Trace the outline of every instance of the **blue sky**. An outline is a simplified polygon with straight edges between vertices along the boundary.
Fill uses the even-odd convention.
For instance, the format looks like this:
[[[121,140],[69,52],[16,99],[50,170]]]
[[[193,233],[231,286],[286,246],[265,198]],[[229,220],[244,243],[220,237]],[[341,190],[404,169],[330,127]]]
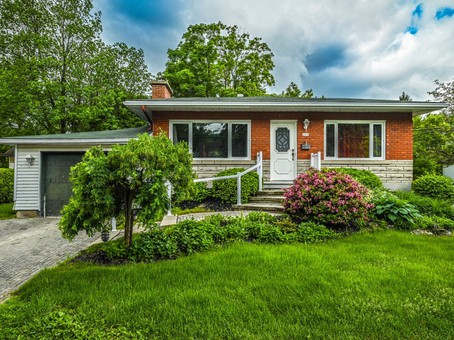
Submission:
[[[454,79],[454,0],[371,0],[367,1],[349,0],[284,0],[278,1],[264,0],[94,0],[95,11],[102,11],[103,39],[110,43],[123,41],[130,46],[143,49],[150,71],[154,74],[164,69],[167,56],[167,49],[175,48],[189,25],[200,23],[222,22],[229,25],[237,25],[252,36],[261,37],[270,47],[274,54],[276,86],[267,91],[280,93],[293,80],[303,89],[312,88],[316,96],[395,99],[404,91],[415,100],[431,99],[427,92],[434,89],[433,80],[448,81]]]

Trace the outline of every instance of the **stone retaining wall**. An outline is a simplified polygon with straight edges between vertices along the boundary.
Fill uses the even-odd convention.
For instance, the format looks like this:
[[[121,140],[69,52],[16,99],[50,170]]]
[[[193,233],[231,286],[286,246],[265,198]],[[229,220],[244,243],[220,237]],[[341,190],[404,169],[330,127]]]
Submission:
[[[341,160],[334,160],[332,161],[322,161],[322,168],[328,167],[353,168],[368,170],[376,174],[381,180],[386,188],[394,190],[410,190],[413,177],[413,161],[409,160],[395,160],[379,161],[357,160],[339,161]],[[193,160],[193,168],[200,178],[212,177],[221,171],[229,168],[240,167],[246,169],[256,164],[255,160],[251,161],[231,160]],[[270,160],[263,160],[263,173],[264,181],[269,181],[270,173]],[[310,168],[310,161],[304,160],[298,160],[298,174]]]

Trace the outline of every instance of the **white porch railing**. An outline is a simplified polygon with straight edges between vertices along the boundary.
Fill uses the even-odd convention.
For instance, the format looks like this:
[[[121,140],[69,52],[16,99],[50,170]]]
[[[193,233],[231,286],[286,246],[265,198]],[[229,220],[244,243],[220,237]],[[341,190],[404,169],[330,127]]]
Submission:
[[[241,206],[241,177],[246,174],[252,171],[256,170],[258,174],[259,178],[259,191],[262,191],[263,166],[263,154],[260,150],[257,155],[256,165],[253,166],[247,169],[242,172],[238,172],[237,174],[233,175],[219,177],[203,178],[194,180],[195,183],[202,182],[209,182],[213,181],[220,180],[235,178],[237,179],[237,204]],[[171,215],[171,194],[172,190],[170,182],[167,182],[168,190],[169,206],[168,215]]]
[[[310,166],[315,169],[319,171],[321,170],[321,153],[320,151],[316,153],[311,153],[311,164]]]

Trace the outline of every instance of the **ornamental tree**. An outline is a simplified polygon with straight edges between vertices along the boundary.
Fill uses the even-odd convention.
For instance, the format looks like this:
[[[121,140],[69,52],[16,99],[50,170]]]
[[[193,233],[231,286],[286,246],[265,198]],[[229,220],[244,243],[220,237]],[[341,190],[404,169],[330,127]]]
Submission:
[[[192,170],[192,156],[183,142],[175,145],[162,133],[154,137],[142,133],[137,139],[130,140],[126,145],[116,145],[106,154],[99,146],[91,148],[84,156],[81,162],[74,166],[71,170],[70,179],[72,183],[73,196],[63,210],[59,226],[65,238],[72,239],[83,229],[88,235],[92,235],[96,232],[108,230],[111,218],[125,216],[125,243],[128,248],[131,246],[133,225],[135,221],[139,222],[145,225],[150,225],[167,210],[168,204],[166,181],[170,181],[178,195],[184,195],[195,176]]]

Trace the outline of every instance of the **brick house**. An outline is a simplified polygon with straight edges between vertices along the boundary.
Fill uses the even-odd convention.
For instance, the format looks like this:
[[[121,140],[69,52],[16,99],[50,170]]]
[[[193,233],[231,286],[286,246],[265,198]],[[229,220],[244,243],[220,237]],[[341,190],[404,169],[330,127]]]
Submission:
[[[258,152],[263,151],[265,181],[289,183],[301,172],[309,168],[311,153],[322,152],[322,167],[350,167],[370,170],[378,175],[387,188],[409,190],[412,182],[413,160],[413,144],[412,117],[444,108],[446,104],[430,102],[407,102],[387,100],[329,99],[303,99],[272,97],[204,98],[171,98],[171,89],[166,82],[153,82],[153,99],[126,101],[125,105],[152,125],[154,132],[163,131],[175,142],[187,141],[194,156],[194,168],[200,177],[210,177],[220,171],[230,167],[248,167],[253,165]]]
[[[77,163],[88,148],[100,144],[107,152],[113,144],[123,144],[140,133],[152,133],[165,132],[174,142],[187,141],[194,156],[193,167],[199,177],[210,177],[222,170],[233,167],[247,168],[255,164],[258,151],[263,153],[264,174],[265,184],[277,183],[288,186],[297,174],[309,168],[311,153],[321,152],[321,163],[323,167],[350,167],[370,170],[378,175],[387,188],[408,190],[411,186],[413,162],[412,145],[412,117],[444,108],[445,103],[423,102],[407,102],[384,100],[334,99],[300,99],[275,97],[195,98],[172,98],[172,91],[165,81],[153,82],[152,99],[125,101],[125,105],[146,122],[147,126],[132,129],[39,136],[15,137],[0,139],[0,144],[14,145],[15,171],[14,207],[19,217],[57,215],[71,194],[71,186],[68,179],[70,166]]]

